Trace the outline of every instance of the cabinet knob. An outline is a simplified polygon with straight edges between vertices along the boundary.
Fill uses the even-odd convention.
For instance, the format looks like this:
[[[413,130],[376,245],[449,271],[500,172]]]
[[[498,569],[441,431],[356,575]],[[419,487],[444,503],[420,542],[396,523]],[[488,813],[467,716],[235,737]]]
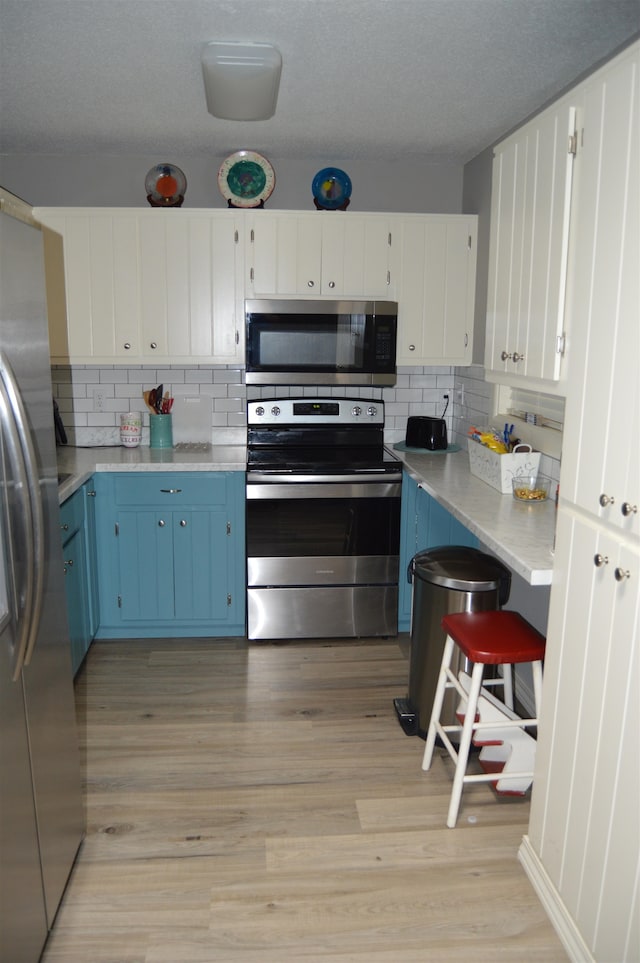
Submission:
[[[614,572],[615,579],[619,582],[623,581],[630,578],[630,571],[624,569],[620,567],[617,567]]]
[[[603,492],[599,498],[599,503],[601,507],[606,507],[615,503],[615,500],[613,496],[609,496]]]
[[[124,344],[124,348],[125,350],[129,350],[131,348],[131,344],[129,342],[125,342]]]
[[[66,566],[73,567],[74,561],[73,563],[73,559],[70,559],[65,562],[65,564]]]
[[[411,351],[415,351],[415,346],[414,344],[410,344],[409,346],[409,350]]]
[[[511,359],[512,355],[505,350],[504,349],[501,353],[500,357],[503,362]]]
[[[314,282],[313,280],[309,280],[307,283],[309,288],[313,288],[314,286]]]
[[[160,519],[158,523],[158,526],[162,528],[163,527],[165,527],[165,521],[162,519]]]
[[[185,527],[187,526],[187,521],[183,519],[181,519],[180,522],[180,526],[184,528]]]
[[[628,502],[624,502],[621,507],[621,512],[624,517],[627,517],[632,514],[636,514],[638,510],[637,505],[633,505]]]
[[[512,356],[513,363],[517,363],[524,360],[525,356],[516,352],[514,352]]]
[[[150,344],[150,348],[154,350],[157,348],[157,343],[155,342],[151,342]]]
[[[69,527],[70,526],[66,523],[61,525],[61,530],[64,531],[68,531]]]
[[[87,497],[96,497],[96,493],[95,490],[91,490],[86,492]]]
[[[597,567],[601,567],[608,564],[609,560],[607,556],[603,556],[602,554],[598,553],[594,557],[594,565]]]
[[[330,281],[328,285],[331,289],[335,288],[335,283],[336,282]]]

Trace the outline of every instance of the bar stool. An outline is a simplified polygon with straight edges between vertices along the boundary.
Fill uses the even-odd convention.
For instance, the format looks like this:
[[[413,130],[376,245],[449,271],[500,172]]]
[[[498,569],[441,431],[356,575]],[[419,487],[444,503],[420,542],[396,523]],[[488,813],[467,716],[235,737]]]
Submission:
[[[464,784],[472,782],[497,782],[496,771],[466,775],[471,741],[482,746],[503,744],[510,759],[501,769],[498,784],[503,791],[512,781],[515,786],[529,786],[533,777],[533,761],[535,742],[523,729],[528,726],[537,726],[540,709],[542,685],[542,662],[545,650],[545,638],[517,613],[503,610],[470,613],[453,613],[443,616],[441,623],[447,635],[425,747],[422,768],[427,771],[431,766],[436,736],[440,737],[450,756],[456,764],[447,822],[449,828],[455,827]],[[509,681],[503,688],[503,693],[509,701],[511,665],[527,662],[532,663],[536,718],[520,719],[508,706],[494,698],[482,686],[484,665],[504,665],[504,679],[509,675]],[[446,689],[455,688],[466,708],[463,723],[459,725],[441,725],[440,720]],[[456,645],[474,665],[467,689],[450,669]],[[448,732],[461,732],[460,744],[457,749],[450,740]],[[517,767],[525,759],[524,770]],[[528,740],[529,749],[524,748]]]

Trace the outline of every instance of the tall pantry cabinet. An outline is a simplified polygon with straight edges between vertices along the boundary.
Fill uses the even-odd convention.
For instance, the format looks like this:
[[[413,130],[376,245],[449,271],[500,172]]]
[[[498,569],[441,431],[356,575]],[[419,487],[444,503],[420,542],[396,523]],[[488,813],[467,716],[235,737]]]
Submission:
[[[553,586],[551,594],[543,700],[529,830],[520,850],[521,861],[573,959],[608,962],[640,959],[639,861],[640,845],[640,669],[638,660],[640,607],[640,394],[640,194],[640,45],[636,43],[578,87],[578,143],[573,201],[567,309],[571,317],[566,408]]]

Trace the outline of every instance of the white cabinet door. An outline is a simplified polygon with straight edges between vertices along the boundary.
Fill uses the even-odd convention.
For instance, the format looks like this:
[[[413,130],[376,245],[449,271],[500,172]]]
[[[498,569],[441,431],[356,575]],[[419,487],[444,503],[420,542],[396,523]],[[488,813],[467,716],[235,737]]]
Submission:
[[[259,211],[252,218],[247,255],[248,279],[247,293],[251,296],[272,296],[385,298],[389,296],[389,263],[390,241],[387,216],[345,214],[341,212],[316,212],[268,213]]]
[[[473,336],[476,265],[477,218],[473,216],[409,215],[392,219],[392,275],[395,293],[399,305],[397,359],[399,365],[447,364],[466,365],[471,363]]]
[[[321,293],[325,295],[344,297],[359,297],[388,299],[390,286],[390,248],[389,221],[385,216],[371,215],[361,216],[338,212],[326,212],[320,215],[322,219],[322,270]]]
[[[238,225],[233,211],[206,212],[180,212],[178,217],[169,216],[158,222],[153,213],[139,218],[141,298],[141,354],[144,360],[165,363],[226,363],[238,360],[241,351],[240,336],[243,307],[236,261],[241,249],[238,239]]]
[[[485,364],[488,371],[502,376],[491,380],[553,382],[560,379],[565,329],[565,304],[576,106],[565,99],[522,128],[496,149],[493,168],[490,253]]]
[[[579,203],[575,218],[575,247],[572,252],[571,308],[581,327],[569,341],[569,382],[563,450],[563,477],[562,494],[602,520],[636,536],[640,535],[640,481],[639,458],[640,418],[640,195],[639,191],[640,139],[637,98],[638,80],[638,54],[630,56],[586,86],[584,117],[584,144],[579,153]]]
[[[595,960],[636,960],[640,948],[634,917],[640,841],[640,791],[637,743],[640,678],[639,651],[640,557],[637,546],[568,509],[560,508],[546,650],[542,716],[539,733],[529,835],[549,877]]]
[[[139,275],[137,224],[134,212],[122,212],[117,215],[106,211],[96,212],[88,210],[52,211],[40,209],[37,217],[63,237],[66,297],[66,330],[52,332],[52,344],[57,348],[51,359],[55,363],[91,363],[95,359],[123,363],[139,353]],[[59,317],[55,322],[61,329],[65,319]]]
[[[248,281],[247,290],[248,296],[298,295],[313,296],[321,293],[321,280],[322,237],[320,220],[312,215],[293,213],[270,213],[259,210],[251,219],[247,235],[248,239],[247,256]]]

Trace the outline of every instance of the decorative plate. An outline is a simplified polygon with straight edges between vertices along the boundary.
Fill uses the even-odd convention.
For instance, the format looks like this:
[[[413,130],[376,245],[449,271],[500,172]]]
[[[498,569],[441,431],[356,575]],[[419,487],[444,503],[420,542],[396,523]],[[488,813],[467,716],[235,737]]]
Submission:
[[[150,169],[145,178],[145,186],[148,201],[151,206],[181,206],[187,186],[186,177],[181,169],[169,163],[161,163]]]
[[[275,185],[275,173],[270,163],[260,154],[247,150],[240,150],[227,157],[220,167],[218,174],[218,186],[223,196],[232,207],[249,208],[263,206],[264,202],[271,194]]]
[[[344,209],[348,206],[352,189],[351,181],[348,175],[342,170],[330,167],[320,170],[315,176],[312,183],[312,192],[317,209],[335,210]]]

